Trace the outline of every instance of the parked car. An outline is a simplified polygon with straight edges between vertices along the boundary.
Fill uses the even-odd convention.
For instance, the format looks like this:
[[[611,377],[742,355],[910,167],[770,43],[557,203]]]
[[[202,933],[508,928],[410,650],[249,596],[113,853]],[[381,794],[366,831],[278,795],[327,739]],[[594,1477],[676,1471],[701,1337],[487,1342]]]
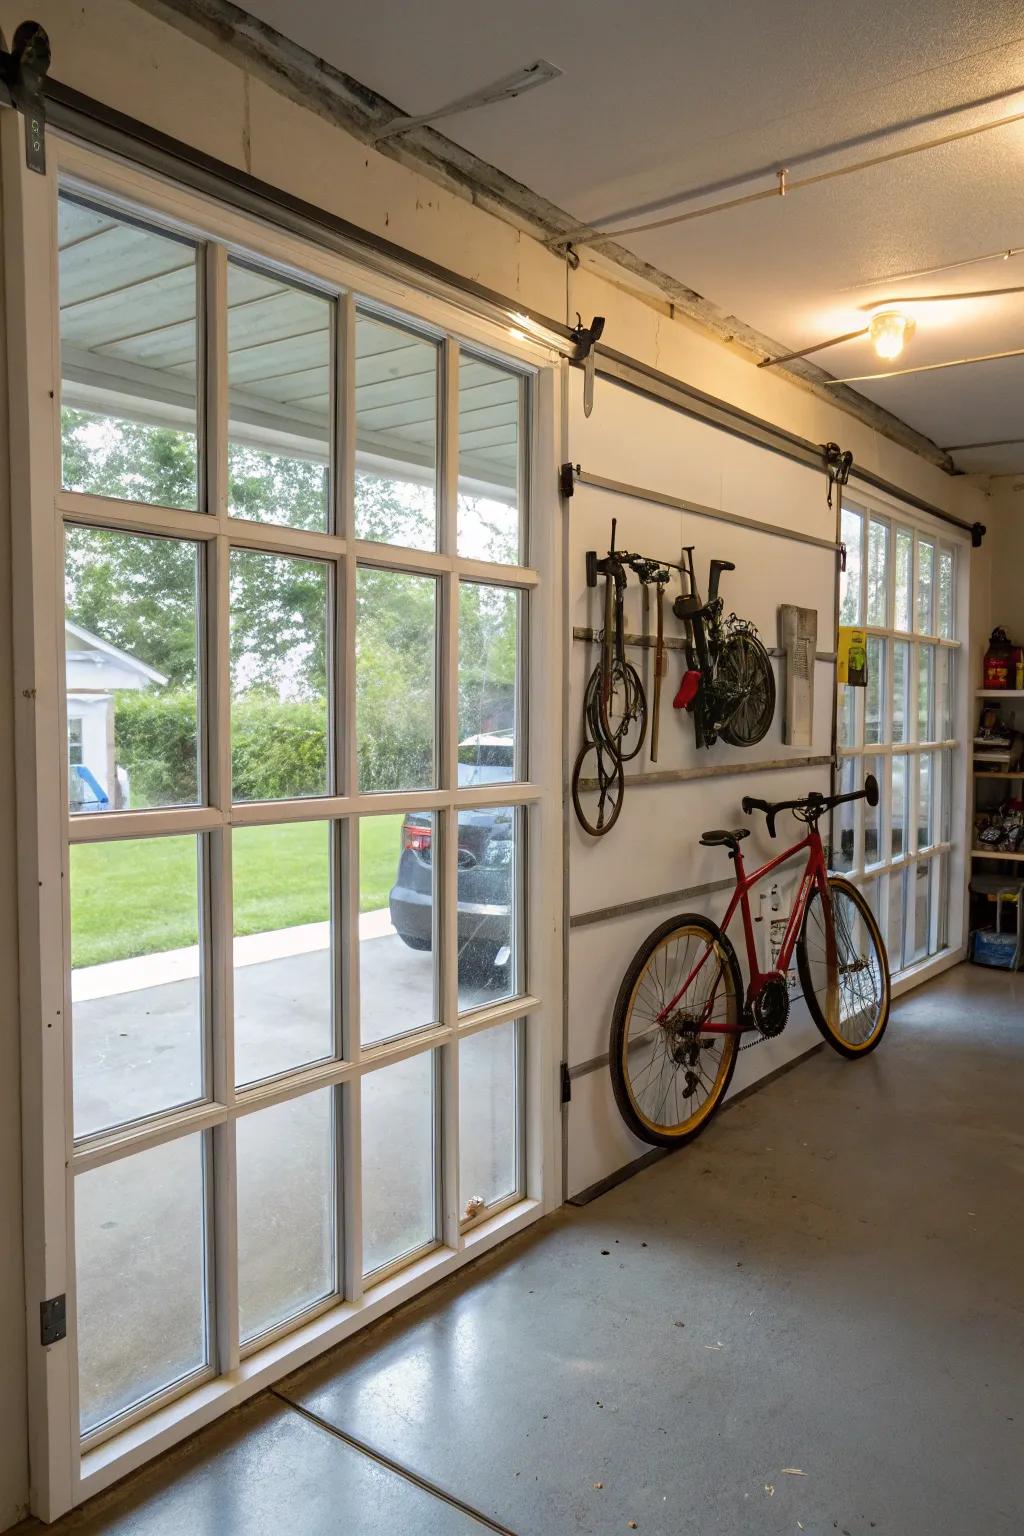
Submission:
[[[461,978],[485,979],[509,965],[513,950],[514,834],[514,810],[507,808],[463,809],[458,816],[458,881],[457,894],[459,969]],[[411,949],[428,951],[432,948],[433,822],[428,812],[409,812],[403,820],[398,871],[389,899],[391,920],[402,941]],[[480,736],[469,737],[459,745],[458,781],[461,787],[479,784],[508,782],[514,774],[514,742],[510,736]]]

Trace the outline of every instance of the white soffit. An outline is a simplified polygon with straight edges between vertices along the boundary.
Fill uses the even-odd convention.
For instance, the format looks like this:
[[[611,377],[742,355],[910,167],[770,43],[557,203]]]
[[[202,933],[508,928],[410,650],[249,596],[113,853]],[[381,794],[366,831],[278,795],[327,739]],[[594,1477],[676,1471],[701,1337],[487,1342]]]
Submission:
[[[799,155],[1024,85],[1024,22],[1015,0],[994,0],[982,7],[967,0],[842,0],[747,0],[717,8],[671,0],[596,0],[560,6],[537,0],[482,10],[471,0],[436,0],[430,7],[383,0],[372,7],[338,0],[248,0],[251,13],[410,113],[424,112],[538,56],[552,59],[565,74],[526,97],[475,110],[444,122],[445,135],[585,222],[625,213],[673,195],[788,163]],[[622,240],[626,247],[791,351],[857,327],[864,303],[903,292],[932,293],[1024,283],[1024,257],[894,285],[884,276],[1024,244],[1024,123],[769,201]],[[940,445],[1024,435],[1023,360],[854,386]],[[1024,295],[914,310],[920,326],[904,364],[1024,346]],[[1024,88],[1019,96],[839,152],[791,175],[810,174],[1024,109]],[[816,354],[815,361],[837,377],[876,371],[878,364],[865,342]],[[758,189],[773,181],[771,173],[662,210],[667,214]],[[972,453],[962,467],[985,471],[984,454]]]

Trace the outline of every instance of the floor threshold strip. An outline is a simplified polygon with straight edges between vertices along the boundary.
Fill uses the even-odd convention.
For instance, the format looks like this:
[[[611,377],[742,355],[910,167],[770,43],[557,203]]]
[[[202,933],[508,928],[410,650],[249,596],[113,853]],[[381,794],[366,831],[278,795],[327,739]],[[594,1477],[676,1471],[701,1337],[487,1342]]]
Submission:
[[[339,1428],[294,1400],[278,1389],[271,1387],[269,1392],[285,1405],[319,1428],[430,1495],[446,1503],[498,1536],[518,1536],[515,1532],[423,1476]]]

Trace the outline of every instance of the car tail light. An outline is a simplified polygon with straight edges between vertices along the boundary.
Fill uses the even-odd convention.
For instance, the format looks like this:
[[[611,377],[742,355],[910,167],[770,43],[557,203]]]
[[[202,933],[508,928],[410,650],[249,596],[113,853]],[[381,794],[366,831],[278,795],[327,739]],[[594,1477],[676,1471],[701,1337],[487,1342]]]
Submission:
[[[414,823],[406,819],[403,823],[402,835],[403,841],[403,850],[421,854],[427,853],[431,850],[432,840],[432,828],[431,824]]]

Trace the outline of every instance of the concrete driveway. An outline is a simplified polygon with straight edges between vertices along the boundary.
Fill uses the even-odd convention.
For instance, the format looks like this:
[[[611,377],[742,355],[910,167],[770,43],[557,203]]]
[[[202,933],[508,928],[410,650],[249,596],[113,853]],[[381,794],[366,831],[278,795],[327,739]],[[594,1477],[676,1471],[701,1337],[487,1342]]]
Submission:
[[[204,1300],[207,1288],[203,1189],[209,1187],[214,1146],[193,1135],[97,1169],[75,1180],[82,1419],[94,1424],[199,1365],[206,1357]],[[243,1335],[253,1336],[332,1292],[335,1240],[334,1094],[322,1090],[239,1119],[237,1133],[240,1310]],[[80,971],[73,1011],[76,1134],[80,1135],[192,1101],[202,1093],[201,978],[187,973],[146,988],[124,970],[131,989],[101,994],[112,983]],[[431,1054],[391,1065],[363,1079],[362,1105],[364,1265],[369,1271],[431,1240],[436,1230],[434,1180],[434,1086]],[[256,1081],[330,1054],[330,953],[321,948],[240,966],[235,973],[236,1058],[241,1080]],[[514,1030],[503,1026],[462,1042],[460,1087],[461,1201],[480,1195],[490,1204],[515,1185]],[[408,950],[386,923],[360,942],[360,1006],[364,1046],[427,1024],[434,1018],[433,955]],[[459,988],[464,1009],[500,997],[503,989],[485,981]],[[198,967],[187,959],[164,967],[170,975]]]

